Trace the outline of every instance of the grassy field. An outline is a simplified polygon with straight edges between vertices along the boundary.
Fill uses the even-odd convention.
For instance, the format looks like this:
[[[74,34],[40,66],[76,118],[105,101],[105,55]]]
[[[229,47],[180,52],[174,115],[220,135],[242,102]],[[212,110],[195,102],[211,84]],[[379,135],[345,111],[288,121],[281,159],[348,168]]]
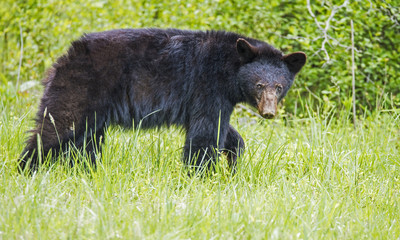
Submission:
[[[355,130],[345,111],[332,111],[325,114],[317,110],[311,111],[303,119],[282,115],[274,120],[261,120],[240,108],[236,109],[231,122],[239,130],[246,142],[247,150],[239,162],[237,175],[230,175],[224,157],[213,176],[202,178],[197,177],[189,178],[180,160],[185,135],[178,129],[173,128],[156,131],[124,130],[117,127],[109,127],[102,160],[97,170],[86,169],[79,165],[73,168],[60,164],[44,167],[32,176],[20,175],[17,170],[17,159],[22,149],[27,130],[32,126],[32,118],[36,109],[36,97],[26,96],[17,96],[15,101],[1,107],[0,134],[0,239],[215,239],[395,239],[400,237],[400,209],[399,110],[382,111],[358,121],[358,125]],[[80,158],[72,154],[65,158]]]
[[[400,9],[394,0],[376,1],[312,1],[292,0],[170,1],[152,0],[78,1],[74,0],[52,1],[23,1],[5,0],[0,5],[0,239],[282,239],[400,239],[400,132],[399,55]],[[239,160],[237,175],[229,173],[225,157],[221,157],[215,173],[207,177],[189,177],[181,161],[184,133],[178,128],[162,128],[158,131],[126,130],[113,126],[108,129],[101,161],[96,170],[86,168],[79,164],[72,168],[59,163],[43,167],[31,177],[17,171],[18,157],[22,151],[42,92],[39,82],[56,58],[66,51],[70,42],[84,33],[119,28],[140,28],[144,27],[229,30],[264,40],[285,52],[304,51],[308,56],[308,63],[298,76],[277,119],[263,120],[246,107],[236,108],[230,123],[243,135],[247,148],[244,156]],[[351,113],[352,75],[352,63],[355,63],[357,126],[353,126]],[[83,160],[80,155],[72,151],[63,156],[67,160]],[[355,61],[352,60],[351,47],[355,43]],[[349,24],[354,21],[354,42],[350,37],[353,32]]]

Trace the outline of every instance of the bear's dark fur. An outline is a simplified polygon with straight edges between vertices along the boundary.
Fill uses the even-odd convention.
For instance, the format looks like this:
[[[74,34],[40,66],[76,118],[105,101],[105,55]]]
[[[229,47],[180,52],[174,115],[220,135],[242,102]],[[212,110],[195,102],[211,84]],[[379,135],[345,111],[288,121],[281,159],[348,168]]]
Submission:
[[[45,88],[36,119],[36,126],[22,154],[20,164],[21,169],[28,167],[33,170],[38,167],[40,156],[53,155],[66,149],[71,142],[79,149],[85,149],[95,165],[95,151],[100,148],[105,128],[111,124],[116,124],[131,127],[151,128],[166,125],[177,125],[186,130],[186,140],[184,148],[184,160],[186,164],[209,167],[218,157],[220,151],[225,152],[231,167],[235,165],[237,157],[244,151],[244,142],[240,135],[229,123],[231,113],[237,103],[246,102],[258,108],[259,112],[263,117],[270,118],[275,115],[277,103],[284,97],[292,84],[296,73],[304,66],[306,59],[305,54],[300,52],[284,55],[280,51],[261,41],[245,37],[234,33],[221,31],[194,31],[171,29],[125,29],[87,34],[74,42],[66,54],[58,59],[43,81]]]

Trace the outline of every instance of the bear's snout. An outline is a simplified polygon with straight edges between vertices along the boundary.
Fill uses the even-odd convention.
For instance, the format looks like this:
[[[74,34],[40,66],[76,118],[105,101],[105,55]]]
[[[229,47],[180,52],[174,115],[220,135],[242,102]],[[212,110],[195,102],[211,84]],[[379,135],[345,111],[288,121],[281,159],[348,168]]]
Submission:
[[[262,96],[258,104],[258,108],[259,114],[263,117],[267,119],[271,119],[272,118],[276,115],[277,107],[277,97],[275,93],[271,91],[266,91],[264,92],[263,92]]]
[[[262,114],[263,117],[267,119],[272,119],[275,115],[275,113],[271,112],[266,112]]]

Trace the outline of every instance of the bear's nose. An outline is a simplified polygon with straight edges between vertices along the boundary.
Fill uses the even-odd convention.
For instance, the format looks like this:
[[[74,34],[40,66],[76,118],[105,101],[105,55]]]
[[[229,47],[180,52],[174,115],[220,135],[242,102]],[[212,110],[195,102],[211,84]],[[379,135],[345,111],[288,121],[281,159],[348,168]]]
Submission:
[[[273,112],[264,112],[263,111],[262,116],[267,119],[272,119],[275,115]]]

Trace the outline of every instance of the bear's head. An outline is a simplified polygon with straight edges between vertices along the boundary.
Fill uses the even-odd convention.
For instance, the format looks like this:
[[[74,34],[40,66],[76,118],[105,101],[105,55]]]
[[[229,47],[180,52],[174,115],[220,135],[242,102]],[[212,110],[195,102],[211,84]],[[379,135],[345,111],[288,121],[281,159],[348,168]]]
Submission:
[[[285,55],[268,45],[255,46],[251,44],[243,38],[239,38],[236,43],[236,49],[239,55],[242,64],[239,70],[238,75],[239,86],[246,102],[252,105],[258,109],[260,115],[266,118],[273,118],[277,111],[277,105],[284,97],[293,83],[295,76],[305,64],[306,60],[306,55],[302,52],[297,52]]]

